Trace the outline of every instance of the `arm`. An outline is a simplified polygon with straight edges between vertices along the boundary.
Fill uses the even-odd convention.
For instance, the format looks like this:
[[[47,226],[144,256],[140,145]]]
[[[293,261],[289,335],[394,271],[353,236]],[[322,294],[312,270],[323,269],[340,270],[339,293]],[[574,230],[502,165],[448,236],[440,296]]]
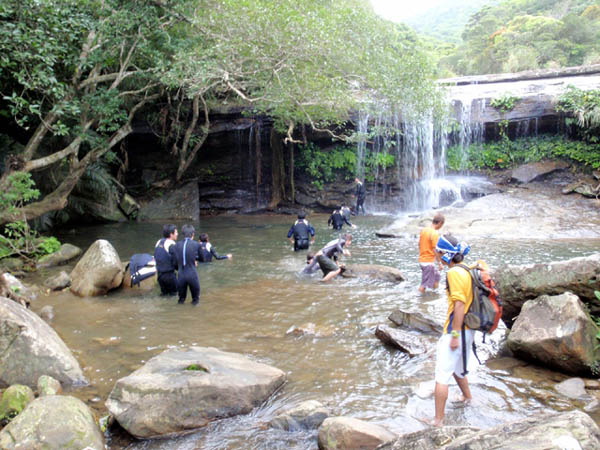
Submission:
[[[292,238],[294,231],[294,226],[293,224],[288,232],[287,237],[287,238],[293,242],[292,239]]]
[[[331,224],[333,220],[333,214],[331,215],[330,216],[328,220],[328,226],[331,226]]]
[[[468,279],[461,278],[455,270],[450,270],[447,275],[450,292],[450,299],[453,301],[454,305],[452,329],[461,332],[465,313],[465,307],[467,300],[465,292],[467,292],[467,287],[463,284],[466,282],[470,283],[471,281],[470,277]],[[459,347],[459,338],[452,338],[450,344],[451,349],[454,350]]]
[[[231,254],[223,255],[218,255],[213,246],[211,246],[210,252],[216,260],[230,259],[231,258]]]
[[[312,238],[311,243],[314,243],[315,239],[315,230],[313,226],[311,225],[309,225],[308,231]]]
[[[453,317],[452,330],[461,331],[463,323],[465,312],[465,304],[461,301],[456,301],[454,309]],[[459,347],[459,341],[460,337],[452,337],[450,344],[451,349],[454,350]]]

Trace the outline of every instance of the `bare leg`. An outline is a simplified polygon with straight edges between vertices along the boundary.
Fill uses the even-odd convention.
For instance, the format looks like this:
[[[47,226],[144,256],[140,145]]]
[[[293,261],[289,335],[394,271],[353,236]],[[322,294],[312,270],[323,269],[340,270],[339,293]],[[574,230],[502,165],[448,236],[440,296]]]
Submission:
[[[337,270],[329,272],[328,274],[321,279],[321,282],[326,282],[332,279],[341,273],[341,268]]]
[[[419,286],[418,290],[419,292],[424,293],[426,289],[425,287],[421,285],[422,286]]]
[[[439,282],[435,282],[433,288],[433,289],[437,289],[439,285]]]
[[[454,373],[454,377],[462,393],[463,398],[461,401],[465,402],[469,402],[472,400],[472,396],[469,385],[467,377],[461,378],[455,375]]]
[[[448,396],[448,385],[441,384],[436,382],[434,393],[435,403],[435,417],[432,424],[434,426],[439,427],[443,425],[444,416],[445,412],[445,406]]]

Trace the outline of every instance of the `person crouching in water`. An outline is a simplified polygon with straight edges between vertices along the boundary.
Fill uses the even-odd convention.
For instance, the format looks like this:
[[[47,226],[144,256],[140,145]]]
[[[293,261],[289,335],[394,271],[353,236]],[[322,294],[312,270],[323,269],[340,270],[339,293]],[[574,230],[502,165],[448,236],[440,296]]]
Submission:
[[[438,342],[436,350],[435,382],[435,416],[431,424],[438,427],[443,425],[446,403],[448,396],[448,387],[453,376],[462,392],[462,401],[469,402],[472,398],[466,372],[474,336],[474,331],[469,329],[462,330],[464,317],[473,300],[472,280],[469,271],[459,266],[470,251],[470,246],[459,242],[454,236],[447,234],[439,238],[436,246],[436,250],[443,264],[450,267],[447,273],[447,286],[448,308],[443,333]],[[464,339],[460,333],[465,333]]]
[[[191,225],[187,224],[182,226],[182,233],[184,237],[184,241],[178,241],[175,245],[174,252],[178,267],[178,281],[177,285],[179,298],[178,303],[181,304],[185,303],[188,285],[192,298],[192,304],[196,306],[199,302],[200,288],[199,278],[196,268],[197,263],[200,259],[199,250],[200,252],[200,244],[194,240],[195,228]]]
[[[174,246],[178,236],[178,230],[174,224],[164,225],[162,232],[163,238],[158,241],[155,246],[154,257],[156,263],[157,277],[161,290],[161,295],[173,295],[177,294],[177,279],[175,272],[177,265],[174,253]]]
[[[299,213],[297,219],[288,232],[287,237],[294,245],[294,251],[296,251],[308,249],[310,244],[314,243],[315,237],[315,231],[313,226],[306,219],[306,213]],[[311,236],[312,240],[308,237]]]
[[[422,294],[427,288],[432,289],[437,289],[441,276],[440,272],[442,268],[440,259],[435,250],[439,237],[438,231],[444,226],[445,218],[443,214],[437,213],[433,218],[431,226],[425,228],[420,232],[419,245],[419,258],[418,260],[422,275],[421,283],[418,289]]]
[[[209,241],[209,237],[207,233],[201,233],[199,241],[200,243],[200,251],[199,249],[200,262],[211,262],[213,257],[217,260],[232,259],[232,254],[220,255],[217,253],[212,245]]]
[[[350,251],[346,249],[351,245],[352,239],[352,234],[346,233],[339,238],[331,241],[315,254],[311,263],[307,265],[303,272],[307,273],[311,273],[315,265],[318,264],[324,275],[321,281],[326,282],[334,278],[345,270],[345,266],[342,264],[336,264],[336,262],[338,255],[351,256]]]
[[[342,230],[344,223],[353,228],[357,227],[349,221],[349,217],[343,211],[341,207],[340,209],[334,210],[330,216],[328,220],[328,226],[332,226],[334,230]]]

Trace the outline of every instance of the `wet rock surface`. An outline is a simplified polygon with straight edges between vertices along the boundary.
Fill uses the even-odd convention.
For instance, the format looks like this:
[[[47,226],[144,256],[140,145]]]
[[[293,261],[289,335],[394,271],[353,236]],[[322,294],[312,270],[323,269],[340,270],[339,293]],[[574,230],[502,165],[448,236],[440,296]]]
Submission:
[[[586,313],[583,303],[573,293],[567,293],[557,296],[541,296],[534,300],[526,301],[508,337],[507,346],[516,356],[537,362],[560,371],[573,374],[590,374],[596,360],[596,352],[598,328]]]
[[[118,254],[112,245],[106,240],[101,239],[94,242],[79,261],[73,270],[70,275],[72,281],[71,290],[74,294],[83,297],[104,295],[109,291],[120,286],[123,279],[123,268]]]
[[[381,265],[369,264],[353,264],[347,266],[345,271],[340,275],[345,278],[363,278],[376,279],[382,281],[392,282],[397,283],[405,281],[406,278],[400,270],[390,267]]]
[[[280,429],[288,431],[292,431],[316,429],[321,425],[323,421],[329,417],[329,412],[325,406],[316,400],[308,400],[292,408],[285,410],[270,421],[269,425],[271,428]]]
[[[252,361],[242,355],[220,351],[214,348],[191,347],[183,350],[168,350],[149,360],[145,365],[128,376],[117,381],[106,403],[107,408],[123,428],[137,438],[146,438],[181,434],[204,426],[213,420],[247,413],[264,401],[285,382],[286,376],[282,371],[270,366]]]
[[[0,297],[0,387],[18,383],[35,388],[39,377],[43,375],[49,375],[66,384],[82,384],[86,382],[79,364],[65,344],[52,328],[37,315],[8,299]]]
[[[52,290],[60,290],[70,286],[71,284],[71,279],[68,273],[61,271],[60,273],[54,276],[49,278],[44,282],[44,286]]]
[[[142,205],[139,211],[139,218],[142,220],[166,220],[197,221],[200,216],[199,203],[200,205],[198,181],[192,181],[179,188],[168,192],[164,195],[154,199],[147,203]]]
[[[417,311],[408,311],[399,309],[389,314],[391,315],[387,318],[396,325],[400,327],[403,327],[437,335],[441,334],[443,330],[443,322],[437,322],[427,317],[423,314]]]
[[[46,268],[60,265],[65,264],[70,261],[78,257],[83,251],[78,247],[68,243],[66,243],[61,245],[60,249],[57,252],[41,257],[37,263],[37,268]]]
[[[22,412],[30,402],[31,403],[35,398],[33,391],[30,387],[24,385],[16,384],[7,388],[2,394],[2,398],[0,402],[0,420],[10,420]]]
[[[480,430],[478,428],[463,426],[445,426],[441,427],[432,427],[412,433],[402,435],[392,442],[377,447],[377,450],[431,450],[444,448],[450,442],[460,437],[466,437],[474,434]]]
[[[575,258],[567,260],[552,262],[545,264],[507,265],[501,266],[492,270],[496,285],[503,300],[503,320],[509,327],[518,315],[524,303],[541,295],[557,295],[569,291],[580,297],[584,302],[590,302],[593,314],[596,301],[594,291],[600,289],[600,253],[585,257]]]
[[[389,442],[397,436],[381,426],[350,417],[333,417],[325,420],[319,429],[318,438],[319,449],[324,450],[342,450],[359,449],[364,450],[375,449],[380,445]]]
[[[0,448],[8,450],[28,449],[35,450],[77,450],[81,449],[100,450],[105,449],[103,437],[93,415],[88,407],[81,400],[68,396],[52,395],[38,398],[28,405],[28,407],[0,432]]]
[[[427,351],[427,347],[420,337],[409,332],[397,328],[393,328],[386,325],[381,324],[376,327],[375,334],[384,344],[392,346],[406,353],[410,356],[416,356],[424,353]]]
[[[560,161],[542,161],[540,162],[530,163],[518,167],[513,170],[511,175],[511,179],[519,183],[528,183],[558,170],[563,170],[568,168],[570,164]]]

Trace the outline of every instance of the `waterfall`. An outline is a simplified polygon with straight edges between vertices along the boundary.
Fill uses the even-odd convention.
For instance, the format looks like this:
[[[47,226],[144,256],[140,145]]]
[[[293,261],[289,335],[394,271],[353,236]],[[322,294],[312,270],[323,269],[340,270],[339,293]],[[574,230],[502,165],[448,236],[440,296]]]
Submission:
[[[365,170],[364,166],[365,162],[365,157],[366,147],[368,136],[368,128],[369,114],[360,110],[359,114],[358,127],[358,137],[357,154],[356,173],[358,178],[364,181]]]

